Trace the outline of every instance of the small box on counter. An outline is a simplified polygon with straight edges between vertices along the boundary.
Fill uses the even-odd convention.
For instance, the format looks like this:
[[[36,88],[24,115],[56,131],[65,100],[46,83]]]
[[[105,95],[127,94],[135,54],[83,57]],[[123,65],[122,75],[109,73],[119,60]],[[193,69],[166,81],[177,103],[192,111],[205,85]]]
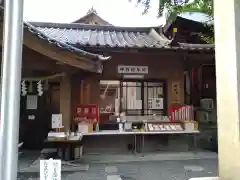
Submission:
[[[86,133],[93,132],[93,124],[84,122],[80,122],[82,123],[78,123],[78,132],[82,133]]]
[[[198,130],[198,123],[195,121],[190,121],[192,120],[188,121],[183,121],[185,131],[191,131]]]

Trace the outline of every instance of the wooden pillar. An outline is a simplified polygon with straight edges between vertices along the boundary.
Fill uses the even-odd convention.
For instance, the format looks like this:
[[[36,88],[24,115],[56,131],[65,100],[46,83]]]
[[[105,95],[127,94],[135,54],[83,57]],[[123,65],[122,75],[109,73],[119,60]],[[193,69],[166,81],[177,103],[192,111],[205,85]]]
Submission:
[[[89,97],[89,103],[94,104],[99,104],[100,98],[100,81],[98,75],[94,75],[92,76],[88,79],[89,87],[89,92],[90,96]]]
[[[85,104],[90,104],[90,86],[89,82],[86,82],[85,87],[85,94],[84,92],[85,100]]]
[[[81,104],[98,104],[100,99],[100,85],[99,80],[97,75],[93,75],[81,81],[80,96],[80,100]]]
[[[80,104],[83,104],[84,102],[84,80],[81,80],[80,85],[80,101],[79,99]]]
[[[239,180],[240,176],[240,113],[240,30],[240,22],[238,18],[240,17],[240,0],[214,0],[214,9],[215,17],[214,21],[215,25],[215,33],[216,55],[216,66],[217,88],[217,99],[218,127],[219,169],[220,180]],[[223,11],[223,6],[224,8],[224,14]]]
[[[62,77],[60,83],[60,113],[62,114],[64,129],[66,131],[70,130],[71,124],[71,77],[70,75],[66,75]]]
[[[81,80],[80,89],[80,104],[89,104],[90,94],[89,90],[90,88],[89,82],[86,80]]]

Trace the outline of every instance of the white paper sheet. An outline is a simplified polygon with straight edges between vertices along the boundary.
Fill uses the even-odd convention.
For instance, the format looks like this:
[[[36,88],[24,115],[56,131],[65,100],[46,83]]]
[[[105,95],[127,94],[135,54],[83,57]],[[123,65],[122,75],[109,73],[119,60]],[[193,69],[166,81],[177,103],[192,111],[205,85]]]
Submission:
[[[47,160],[40,160],[40,180],[61,180],[61,160],[51,159]]]
[[[29,110],[36,110],[37,108],[38,96],[36,95],[27,95],[26,105],[26,109]]]
[[[58,128],[62,128],[63,127],[62,120],[62,114],[52,114],[52,128],[54,129]]]

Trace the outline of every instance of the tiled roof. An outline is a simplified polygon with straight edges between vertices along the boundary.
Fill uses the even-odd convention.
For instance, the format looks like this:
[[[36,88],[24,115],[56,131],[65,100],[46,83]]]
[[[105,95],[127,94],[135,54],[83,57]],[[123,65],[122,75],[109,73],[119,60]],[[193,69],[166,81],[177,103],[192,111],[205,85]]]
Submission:
[[[81,56],[84,56],[91,59],[96,60],[105,60],[109,58],[110,57],[105,57],[101,55],[89,52],[75,47],[66,43],[53,38],[40,31],[36,28],[30,24],[25,22],[24,25],[25,29],[26,29],[37,36],[39,38],[45,40],[49,43],[51,44],[55,44],[58,48],[63,49],[70,51],[74,53],[76,53]]]
[[[77,54],[81,56],[84,56],[91,59],[96,60],[105,60],[109,58],[110,57],[105,57],[101,55],[88,52],[70,45],[71,44],[64,43],[66,42],[59,41],[38,30],[37,28],[30,24],[26,22],[24,22],[24,30],[27,30],[35,35],[40,39],[46,40],[47,43],[53,44],[57,46],[58,48],[67,50]],[[4,7],[0,6],[0,13],[3,13],[4,11]]]
[[[168,48],[171,41],[162,34],[157,33],[156,28],[157,27],[135,28],[110,26],[89,25],[72,23],[70,24],[66,24],[44,23],[32,23],[31,24],[36,27],[37,30],[43,33],[47,36],[58,41],[63,42],[70,45],[76,46],[107,47],[114,47],[137,48]]]

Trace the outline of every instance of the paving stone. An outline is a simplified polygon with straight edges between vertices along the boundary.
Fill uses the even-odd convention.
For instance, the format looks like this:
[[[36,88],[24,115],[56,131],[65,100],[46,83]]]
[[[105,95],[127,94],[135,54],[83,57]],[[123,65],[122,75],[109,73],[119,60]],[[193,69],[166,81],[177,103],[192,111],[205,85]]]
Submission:
[[[195,177],[214,177],[218,176],[218,166],[217,159],[210,159],[208,160],[201,159],[197,160],[188,160],[166,161],[152,161],[134,162],[112,163],[90,164],[87,171],[77,172],[62,172],[62,180],[116,180],[177,180],[188,180]],[[35,173],[19,173],[19,180],[30,180],[28,178],[37,179],[39,175]],[[32,163],[34,159],[30,158],[31,159],[23,163],[26,168],[26,164]],[[122,179],[115,179],[120,177]]]
[[[199,172],[204,171],[204,168],[200,166],[184,166],[184,169],[187,171],[192,171]]]
[[[119,176],[121,175],[107,175],[107,180],[121,180],[123,179]]]
[[[109,174],[112,173],[117,173],[117,171],[118,171],[116,166],[108,166],[105,168],[105,172]]]

